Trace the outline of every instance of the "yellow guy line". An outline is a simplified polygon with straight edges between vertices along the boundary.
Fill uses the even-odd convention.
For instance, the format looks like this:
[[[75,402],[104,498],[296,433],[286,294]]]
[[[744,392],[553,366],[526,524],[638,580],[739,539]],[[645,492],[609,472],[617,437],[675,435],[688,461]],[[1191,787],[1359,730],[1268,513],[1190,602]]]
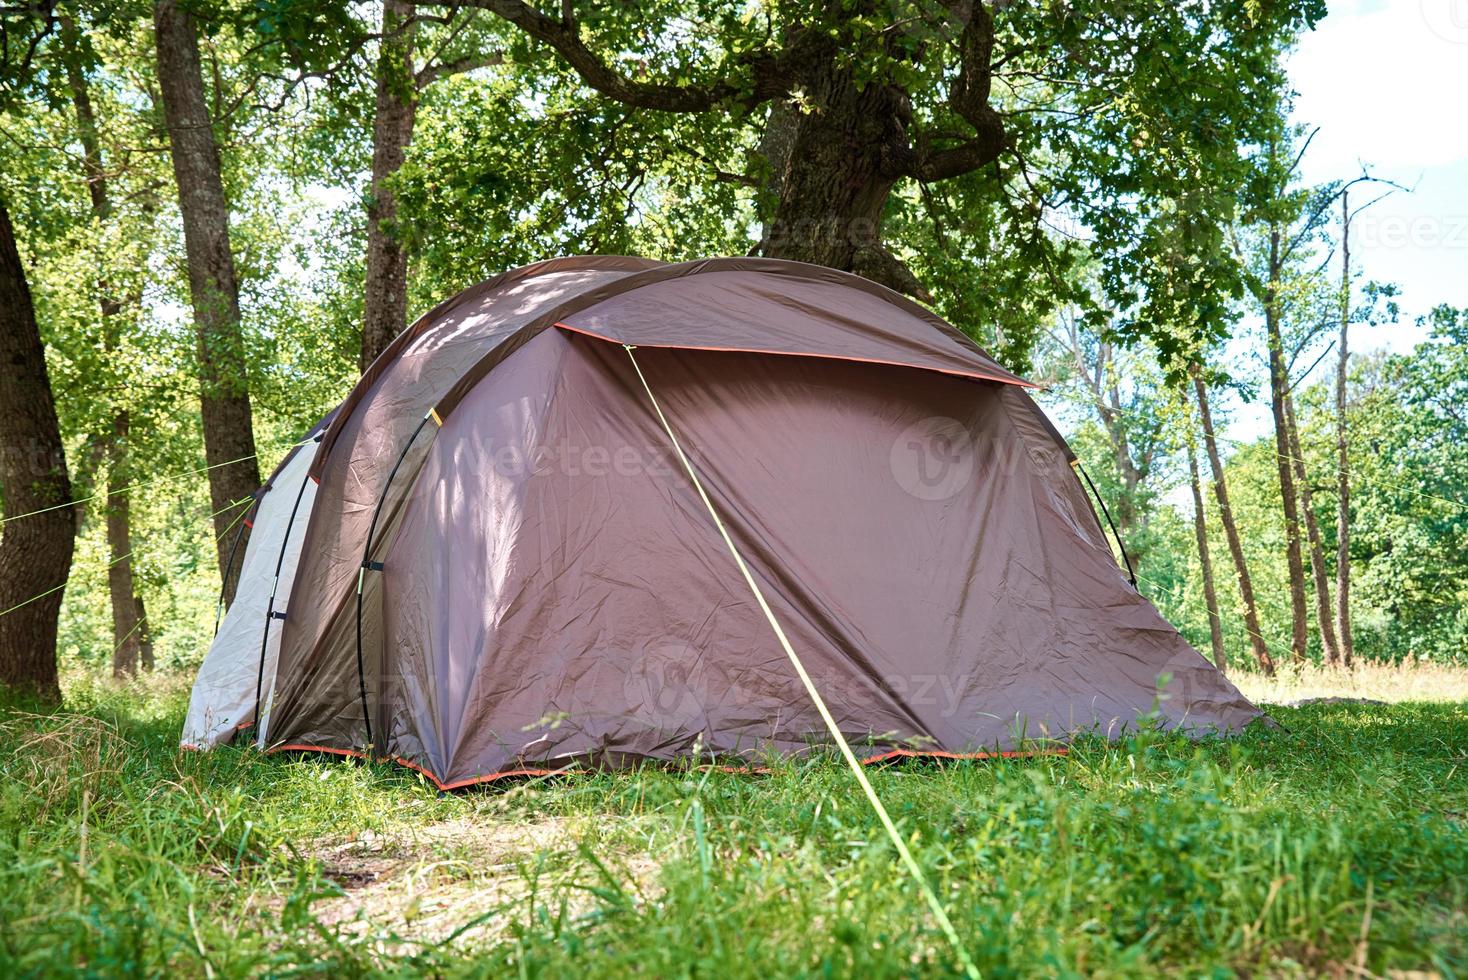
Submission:
[[[623,345],[658,417],[678,457],[719,531],[729,551],[781,645],[887,833],[907,870],[922,892],[931,911],[956,954],[967,976],[977,980],[980,974],[942,905],[897,829],[823,700],[772,611],[681,446],[640,368],[631,345]]]

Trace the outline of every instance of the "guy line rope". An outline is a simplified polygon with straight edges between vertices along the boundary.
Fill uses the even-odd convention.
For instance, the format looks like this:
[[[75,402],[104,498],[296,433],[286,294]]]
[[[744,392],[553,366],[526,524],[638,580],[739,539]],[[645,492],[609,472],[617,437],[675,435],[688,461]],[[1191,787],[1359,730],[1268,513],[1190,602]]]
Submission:
[[[6,609],[0,611],[0,616],[6,615],[65,588],[70,584],[70,574],[66,580],[51,588],[24,600]],[[253,495],[236,501],[218,510],[207,515],[199,520],[210,520],[219,515],[253,500]],[[108,570],[120,562],[128,559],[138,552],[135,547],[127,553],[107,560],[103,567]],[[236,518],[236,522],[249,511],[245,510]],[[235,522],[231,522],[231,528]]]
[[[980,974],[939,899],[892,820],[797,654],[793,648],[710,498],[657,400],[634,354],[635,346],[623,344],[635,371],[675,452],[783,650],[787,656],[898,853],[905,868],[920,889],[929,908],[959,960],[966,975],[977,980]]]
[[[105,489],[81,498],[19,514],[0,518],[0,526],[26,518],[78,505],[98,498],[115,494],[123,495],[148,486],[172,483],[185,478],[226,466],[232,465],[258,458],[259,452],[237,458],[140,482],[116,489]],[[302,442],[293,442],[281,448],[288,449],[307,444],[313,441],[308,439]]]

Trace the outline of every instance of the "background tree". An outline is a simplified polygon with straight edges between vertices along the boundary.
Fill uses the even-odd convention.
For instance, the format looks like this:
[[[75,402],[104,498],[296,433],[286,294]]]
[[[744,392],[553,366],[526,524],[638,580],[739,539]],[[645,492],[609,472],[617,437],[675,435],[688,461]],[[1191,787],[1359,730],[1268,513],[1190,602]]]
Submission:
[[[253,494],[260,482],[248,385],[237,281],[219,153],[203,88],[196,22],[192,14],[172,0],[160,0],[153,6],[159,81],[183,226],[195,326],[197,332],[201,415],[218,544],[217,553],[227,598],[233,594],[225,532],[231,521],[231,506]]]
[[[754,16],[737,3],[690,12],[674,3],[578,13],[570,3],[552,14],[519,0],[474,0],[553,53],[578,84],[633,110],[638,132],[666,131],[694,119],[685,163],[750,187],[760,228],[754,251],[855,271],[922,298],[931,294],[908,267],[913,243],[890,240],[888,232],[911,233],[924,225],[902,213],[922,209],[952,180],[964,200],[1014,198],[1013,211],[1033,227],[1051,209],[1071,209],[1103,245],[1104,286],[1114,305],[1139,308],[1127,327],[1140,336],[1165,323],[1221,333],[1223,301],[1237,289],[1237,273],[1196,249],[1177,249],[1177,238],[1219,238],[1213,217],[1231,211],[1238,166],[1235,148],[1263,125],[1253,93],[1280,80],[1276,63],[1279,41],[1323,12],[1319,5],[1147,5],[1145,10],[1097,3],[1043,8],[954,3],[766,5]],[[1165,248],[1180,266],[1191,251],[1203,255],[1171,291],[1137,289],[1137,278]],[[1181,65],[1214,82],[1184,91],[1174,78]],[[1054,249],[1036,246],[1008,253],[1042,263]],[[992,324],[964,323],[977,334]]]
[[[1350,464],[1354,477],[1351,555],[1360,607],[1370,610],[1362,626],[1372,634],[1365,641],[1369,657],[1422,657],[1439,650],[1457,656],[1468,647],[1468,574],[1468,507],[1461,489],[1468,484],[1468,410],[1468,311],[1443,305],[1422,320],[1431,336],[1408,353],[1367,359],[1359,365],[1350,397],[1352,444],[1358,448]],[[1319,432],[1330,432],[1330,412],[1320,412]]]
[[[1322,307],[1324,284],[1318,250],[1323,243],[1330,207],[1340,192],[1340,184],[1311,189],[1298,183],[1299,167],[1315,133],[1286,124],[1287,100],[1276,104],[1276,130],[1251,154],[1255,171],[1243,194],[1242,228],[1234,245],[1263,326],[1270,399],[1291,608],[1291,660],[1302,663],[1308,653],[1308,616],[1304,564],[1305,545],[1308,540],[1317,625],[1326,661],[1337,662],[1339,658],[1321,540],[1313,509],[1306,463],[1297,450],[1299,441],[1291,401],[1293,367],[1327,326]]]
[[[68,468],[42,339],[8,204],[9,180],[0,180],[0,364],[4,364],[5,382],[0,388],[0,589],[0,684],[52,701],[59,699],[56,650],[59,612],[70,573],[75,525]],[[0,113],[9,112],[35,98],[49,102],[53,97],[42,62],[60,27],[52,3],[40,3],[0,19]]]
[[[1274,674],[1275,665],[1261,627],[1252,579],[1239,530],[1233,514],[1225,471],[1219,450],[1218,439],[1209,402],[1208,390],[1202,370],[1195,366],[1191,372],[1194,392],[1197,402],[1203,435],[1213,477],[1214,492],[1217,500],[1221,522],[1234,566],[1242,605],[1245,630],[1257,664],[1267,674]]]
[[[1197,458],[1194,432],[1191,425],[1187,438],[1187,454],[1189,474],[1189,483],[1193,504],[1193,523],[1203,589],[1204,602],[1209,628],[1210,647],[1215,665],[1226,674],[1228,667],[1228,658],[1208,541],[1206,511]]]
[[[1344,183],[1340,189],[1341,221],[1339,245],[1341,256],[1341,277],[1339,301],[1339,328],[1334,389],[1337,484],[1336,532],[1337,536],[1336,569],[1337,594],[1336,623],[1342,662],[1349,667],[1354,661],[1354,642],[1350,605],[1351,583],[1350,534],[1350,462],[1348,448],[1347,390],[1350,365],[1349,327],[1352,322],[1377,323],[1396,320],[1395,287],[1374,283],[1368,284],[1364,308],[1353,311],[1352,300],[1350,245],[1351,224],[1355,216],[1391,192],[1387,191],[1352,210],[1349,190],[1358,183],[1387,183],[1364,173],[1360,178]]]
[[[59,699],[56,653],[57,621],[72,557],[75,514],[70,505],[70,483],[40,334],[8,209],[0,197],[0,364],[5,364],[6,380],[0,387],[0,487],[3,491],[5,523],[0,526],[0,684],[30,691],[47,700]]]
[[[129,408],[123,403],[111,411],[109,430],[100,436],[106,460],[108,488],[104,501],[109,549],[108,578],[113,620],[113,674],[119,678],[136,673],[139,665],[152,669],[152,644],[147,642],[145,602],[135,587],[129,488],[135,479],[130,460],[131,420]],[[76,131],[82,150],[82,169],[94,221],[104,225],[111,220],[113,209],[109,189],[109,177],[102,148],[100,129],[86,75],[92,59],[74,18],[68,15],[61,18],[61,58],[75,118]],[[124,306],[137,306],[142,300],[139,292],[124,300],[118,285],[103,277],[96,282],[104,352],[109,358],[118,356]]]
[[[1349,325],[1351,317],[1350,212],[1348,187],[1341,193],[1341,221],[1340,244],[1342,273],[1341,278],[1339,331],[1334,392],[1336,416],[1337,518],[1336,524],[1337,542],[1336,568],[1337,584],[1337,633],[1343,662],[1347,667],[1353,663],[1354,647],[1350,608],[1350,486],[1346,400],[1349,371]]]
[[[1081,425],[1074,437],[1081,448],[1099,440],[1106,463],[1100,469],[1100,487],[1110,503],[1134,566],[1141,569],[1151,548],[1148,523],[1155,509],[1153,472],[1172,448],[1160,421],[1163,405],[1171,399],[1161,380],[1155,348],[1144,342],[1129,350],[1117,344],[1112,322],[1098,330],[1090,326],[1081,307],[1062,308],[1039,350],[1041,376],[1052,390],[1066,392],[1091,418],[1095,427]]]
[[[432,37],[421,67],[415,59],[415,43],[420,37],[418,8],[404,0],[385,0],[374,80],[375,100],[372,128],[372,169],[367,214],[364,310],[360,367],[364,371],[407,324],[409,260],[406,239],[400,230],[394,179],[402,167],[414,131],[419,93],[440,78],[500,63],[503,55],[487,47],[488,41],[473,30],[473,12],[463,13],[452,9],[442,17],[428,18],[431,27],[436,20],[438,37]]]
[[[400,169],[413,132],[419,84],[414,65],[414,42],[416,33],[415,6],[403,0],[384,0],[375,82],[372,171],[367,214],[367,243],[363,323],[360,367],[364,371],[406,325],[408,256],[396,229],[397,205],[389,180]]]

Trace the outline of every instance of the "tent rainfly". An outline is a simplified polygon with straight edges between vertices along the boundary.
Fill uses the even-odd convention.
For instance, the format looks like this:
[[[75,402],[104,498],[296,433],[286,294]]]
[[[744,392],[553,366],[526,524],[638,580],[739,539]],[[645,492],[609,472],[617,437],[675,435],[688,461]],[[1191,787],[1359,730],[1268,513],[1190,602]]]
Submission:
[[[566,767],[694,758],[748,759],[829,744],[827,729],[771,626],[778,622],[844,736],[864,761],[909,754],[979,755],[1060,743],[1082,731],[1115,736],[1145,716],[1191,732],[1237,730],[1261,714],[1141,596],[1118,567],[1063,440],[1018,379],[947,323],[902,296],[858,277],[806,264],[743,257],[663,264],[637,258],[597,256],[553,259],[495,276],[442,303],[401,333],[339,407],[279,468],[258,496],[236,596],[198,674],[183,743],[205,749],[245,732],[265,751],[306,750],[396,759],[446,788]]]

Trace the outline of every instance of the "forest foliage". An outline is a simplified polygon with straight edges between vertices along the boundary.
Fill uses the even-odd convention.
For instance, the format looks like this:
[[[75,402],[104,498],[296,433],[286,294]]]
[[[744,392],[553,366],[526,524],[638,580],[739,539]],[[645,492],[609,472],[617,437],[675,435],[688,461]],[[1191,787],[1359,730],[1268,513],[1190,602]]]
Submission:
[[[995,4],[918,2],[565,4],[553,13],[511,0],[451,4],[113,0],[6,10],[0,76],[0,199],[12,217],[42,337],[77,508],[76,549],[60,619],[60,660],[106,663],[118,650],[114,568],[127,561],[159,665],[197,664],[213,628],[223,536],[240,513],[211,496],[202,401],[222,387],[247,393],[260,474],[350,389],[367,354],[363,323],[402,323],[490,273],[560,253],[636,253],[667,260],[750,252],[837,264],[922,298],[1015,370],[1034,376],[1118,521],[1142,590],[1205,651],[1216,614],[1235,666],[1253,663],[1190,378],[1213,392],[1217,445],[1257,603],[1259,633],[1282,659],[1309,615],[1308,656],[1321,657],[1319,605],[1305,609],[1307,551],[1330,584],[1340,581],[1336,436],[1344,419],[1352,497],[1346,509],[1357,657],[1459,660],[1468,640],[1468,455],[1468,312],[1441,306],[1420,325],[1426,338],[1408,353],[1356,352],[1345,364],[1344,416],[1337,411],[1330,365],[1346,326],[1394,319],[1394,290],[1343,262],[1339,199],[1346,185],[1302,186],[1290,166],[1309,138],[1292,127],[1282,57],[1324,11],[1317,2]],[[198,39],[201,91],[217,153],[238,292],[238,332],[213,335],[186,239],[177,155],[160,78],[159,16],[184,11]],[[1188,449],[1200,463],[1216,595],[1205,595],[1188,488]],[[1258,398],[1293,418],[1264,437],[1229,427],[1226,418]],[[122,490],[130,501],[131,548],[121,556],[107,529]],[[1312,541],[1281,504],[1309,491]],[[210,367],[237,355],[243,377],[220,380]],[[1303,488],[1281,487],[1294,471],[1290,435],[1298,441]],[[1273,348],[1284,376],[1271,386]]]

